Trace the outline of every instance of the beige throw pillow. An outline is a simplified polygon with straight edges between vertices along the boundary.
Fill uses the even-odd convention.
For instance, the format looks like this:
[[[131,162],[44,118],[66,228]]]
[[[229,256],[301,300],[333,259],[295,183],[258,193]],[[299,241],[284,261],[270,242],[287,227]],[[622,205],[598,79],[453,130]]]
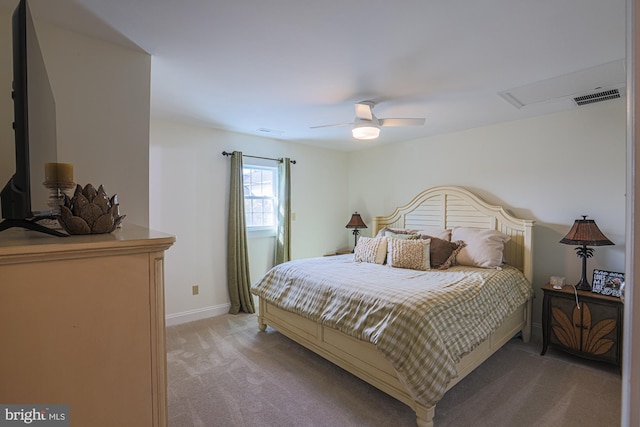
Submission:
[[[404,240],[389,238],[387,245],[387,264],[391,267],[403,268],[423,271],[430,269],[430,239],[408,240]]]
[[[387,237],[378,238],[360,237],[354,251],[354,261],[359,262],[366,262],[380,264],[384,263],[386,257],[387,247]]]

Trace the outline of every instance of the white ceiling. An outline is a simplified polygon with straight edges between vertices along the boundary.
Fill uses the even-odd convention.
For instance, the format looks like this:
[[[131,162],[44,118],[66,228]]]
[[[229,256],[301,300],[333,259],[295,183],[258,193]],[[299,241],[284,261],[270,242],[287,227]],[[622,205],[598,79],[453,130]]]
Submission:
[[[535,103],[518,109],[499,96],[499,92],[563,76],[625,58],[625,0],[401,0],[377,2],[358,0],[29,0],[34,17],[86,34],[129,46],[137,46],[152,55],[152,115],[226,130],[347,150],[352,150],[533,116],[578,107],[556,100]],[[375,100],[377,117],[426,117],[424,127],[383,128],[380,139],[368,142],[351,139],[349,126],[309,129],[322,124],[353,122],[355,101]],[[0,0],[1,7],[13,8],[18,0]],[[277,131],[267,134],[258,129]]]

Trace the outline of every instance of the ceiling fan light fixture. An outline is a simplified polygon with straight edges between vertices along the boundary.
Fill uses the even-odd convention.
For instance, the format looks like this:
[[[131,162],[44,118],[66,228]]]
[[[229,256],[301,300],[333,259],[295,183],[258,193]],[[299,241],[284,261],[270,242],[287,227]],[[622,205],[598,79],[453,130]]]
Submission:
[[[353,126],[352,130],[352,134],[355,139],[362,140],[370,140],[378,138],[380,133],[380,125],[376,122],[364,120],[356,120]]]

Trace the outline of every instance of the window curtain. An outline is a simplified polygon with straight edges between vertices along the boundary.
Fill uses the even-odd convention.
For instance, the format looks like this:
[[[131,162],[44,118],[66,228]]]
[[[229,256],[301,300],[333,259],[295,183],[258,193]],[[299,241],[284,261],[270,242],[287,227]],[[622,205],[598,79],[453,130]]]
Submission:
[[[290,187],[290,172],[291,160],[288,158],[283,158],[278,167],[279,184],[278,203],[278,222],[276,238],[275,265],[279,264],[290,260],[290,240],[291,218]]]
[[[242,152],[234,151],[231,157],[231,169],[228,226],[227,273],[227,284],[231,305],[229,313],[236,314],[242,311],[248,313],[255,313],[254,303],[250,290],[251,285],[249,267],[245,219]]]

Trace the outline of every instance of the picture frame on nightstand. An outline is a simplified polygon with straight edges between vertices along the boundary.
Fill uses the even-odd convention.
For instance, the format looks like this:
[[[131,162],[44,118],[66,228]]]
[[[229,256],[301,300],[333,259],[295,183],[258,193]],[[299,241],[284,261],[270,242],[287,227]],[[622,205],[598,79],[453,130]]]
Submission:
[[[593,269],[592,292],[615,297],[620,297],[621,293],[621,285],[624,281],[624,273]]]

